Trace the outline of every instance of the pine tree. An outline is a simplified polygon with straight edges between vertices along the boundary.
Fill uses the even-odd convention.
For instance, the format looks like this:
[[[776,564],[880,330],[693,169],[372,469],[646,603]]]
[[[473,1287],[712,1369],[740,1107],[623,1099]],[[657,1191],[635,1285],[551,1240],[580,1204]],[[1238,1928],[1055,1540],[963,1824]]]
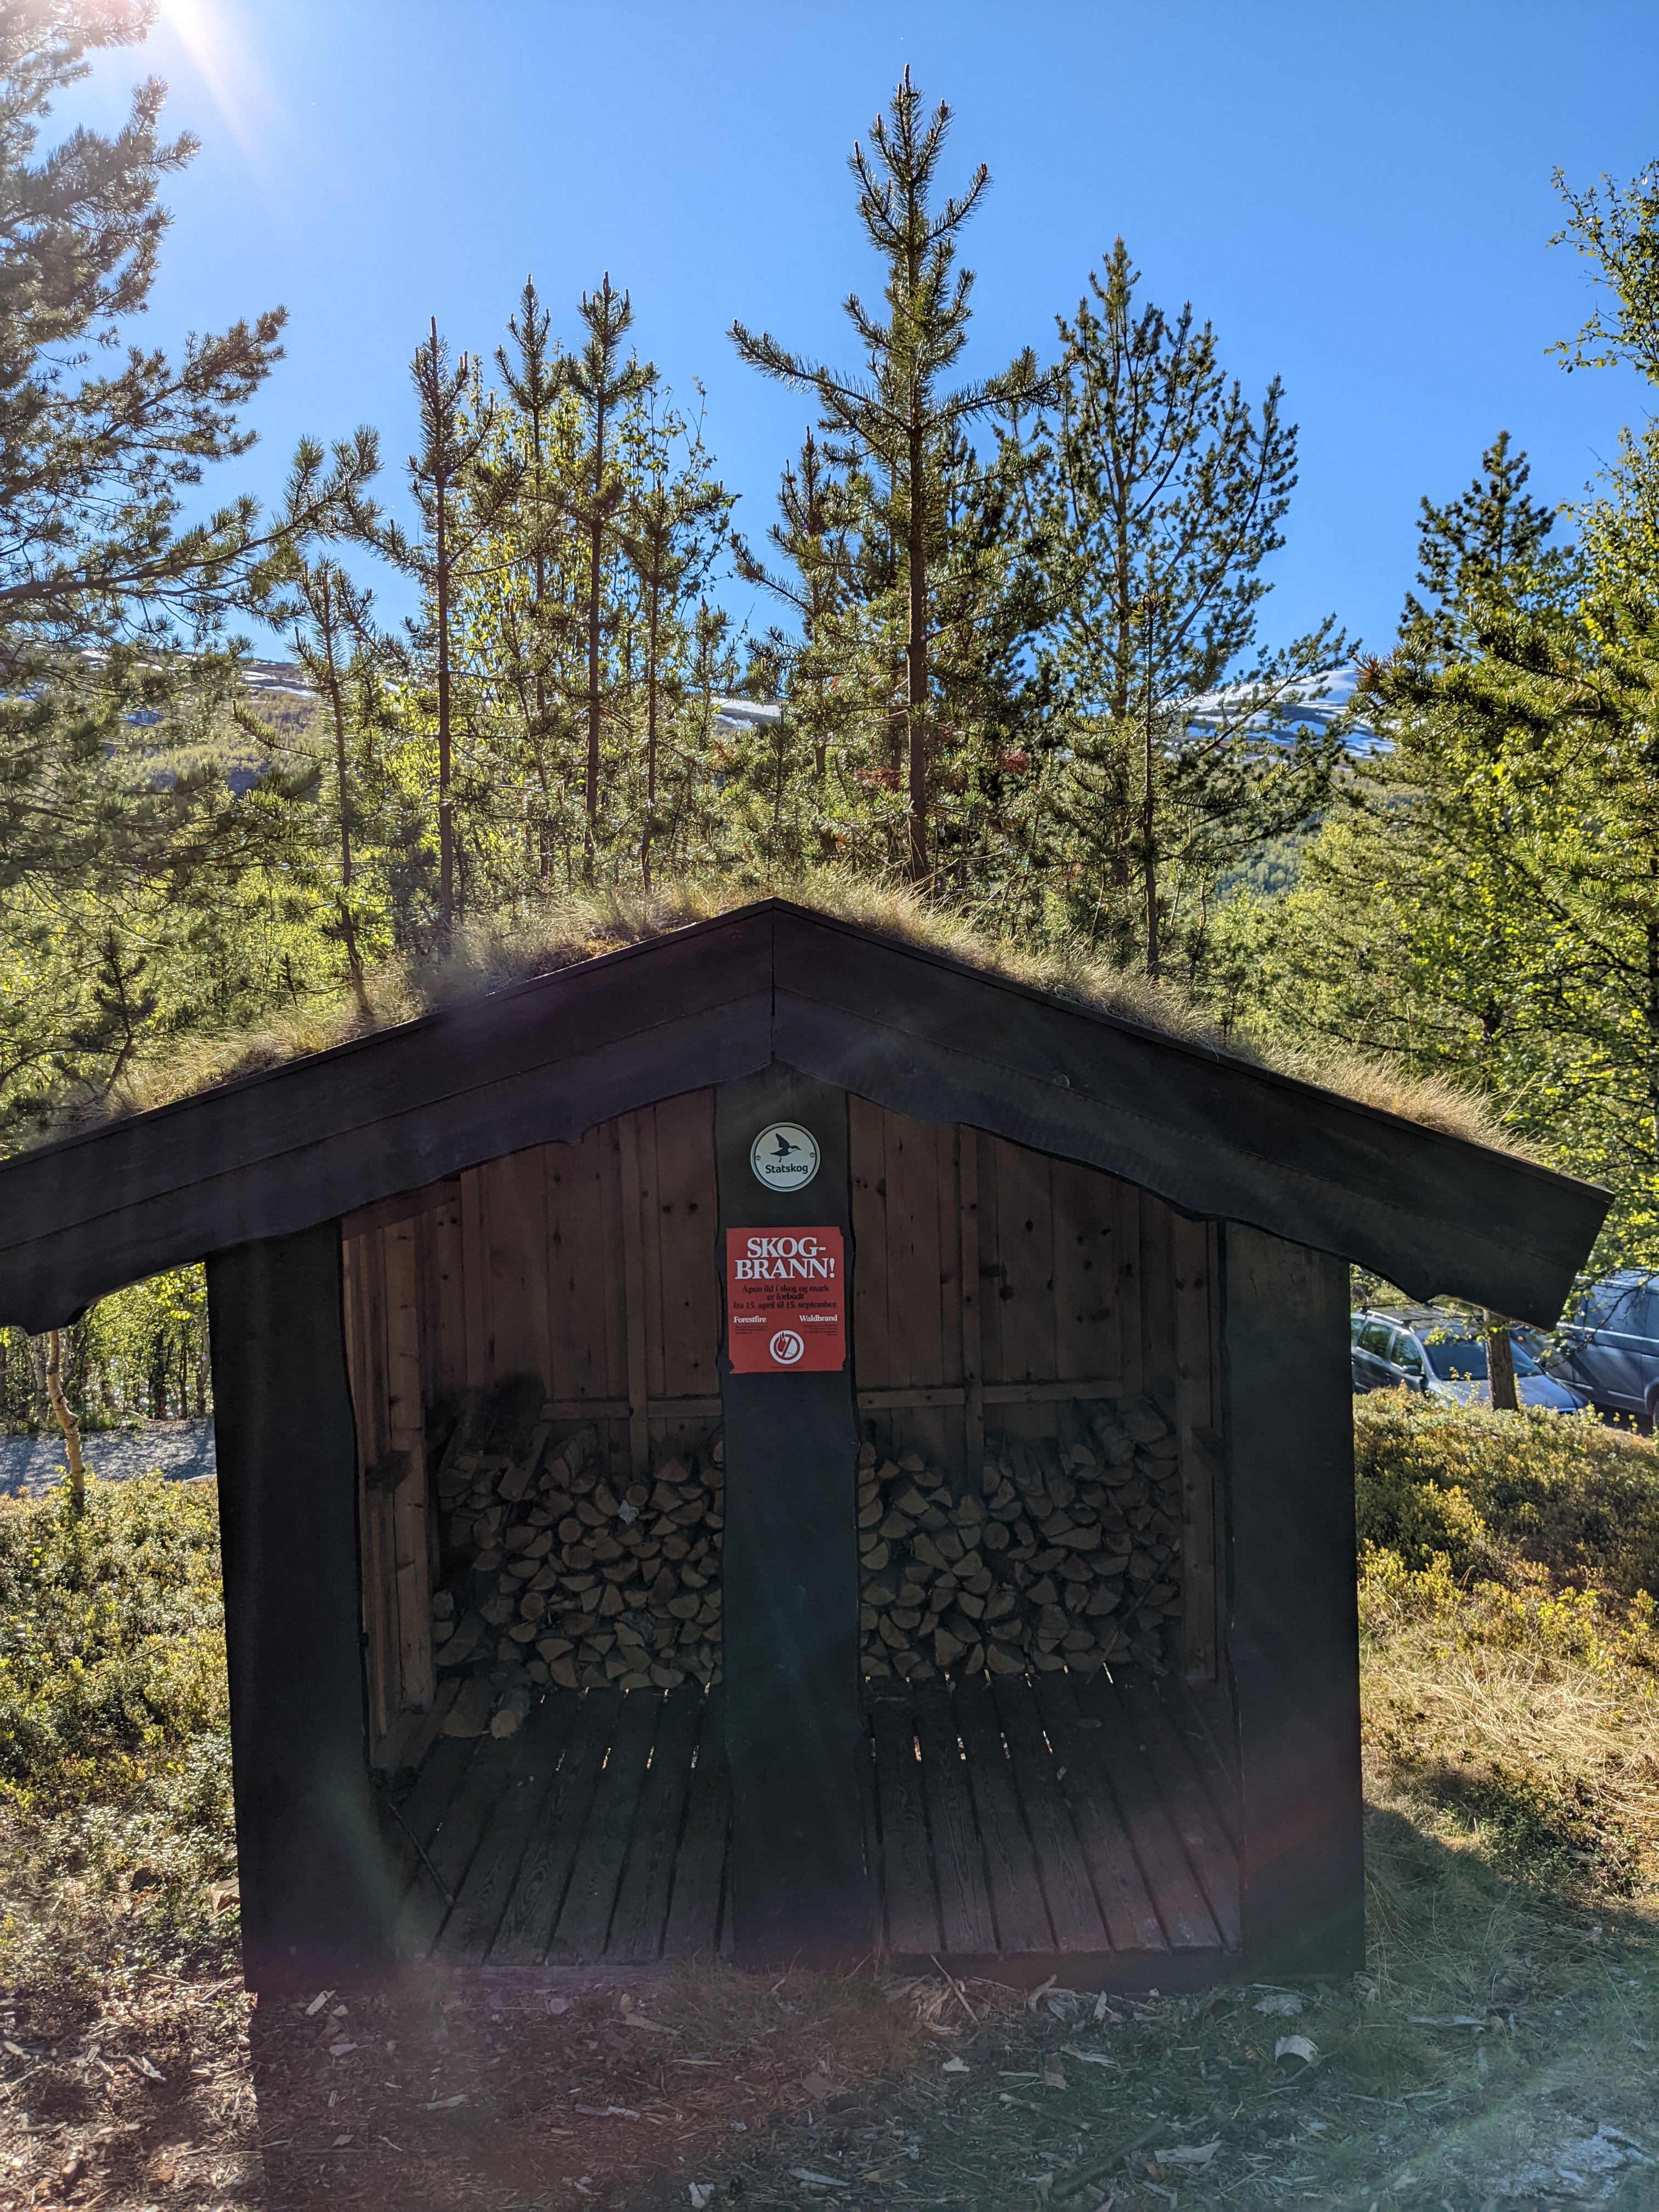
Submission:
[[[366,1004],[364,962],[354,842],[360,807],[349,763],[356,702],[392,662],[390,642],[380,633],[374,620],[372,592],[356,582],[337,561],[325,557],[296,562],[286,612],[295,657],[320,703],[332,743],[338,864],[337,915],[352,988],[361,1006]]]
[[[57,94],[86,77],[94,52],[140,41],[155,15],[147,0],[42,0],[0,8],[0,884],[68,887],[88,880],[151,882],[181,854],[211,854],[223,781],[207,770],[158,777],[153,734],[181,686],[216,681],[214,672],[178,660],[175,645],[212,643],[234,614],[263,603],[287,534],[342,527],[374,459],[372,435],[335,450],[335,466],[307,471],[294,512],[267,520],[246,495],[189,524],[181,516],[209,468],[244,454],[254,441],[238,415],[281,357],[282,308],[186,342],[181,359],[122,344],[131,319],[147,307],[169,217],[157,197],[162,180],[188,165],[197,141],[160,136],[164,87],[152,77],[136,88],[127,123],[112,136],[79,127],[37,159],[41,129]],[[106,374],[82,373],[100,353],[112,360]]]
[[[763,373],[815,395],[825,433],[845,443],[849,458],[867,459],[881,480],[905,590],[906,744],[908,872],[919,883],[931,875],[929,825],[930,644],[933,612],[930,578],[945,521],[939,468],[949,440],[962,426],[1030,400],[1038,389],[1034,358],[1027,353],[997,377],[946,391],[940,385],[965,347],[973,273],[955,268],[957,237],[989,188],[989,171],[980,164],[962,195],[934,205],[933,195],[951,114],[942,102],[924,128],[922,100],[906,69],[889,109],[872,125],[872,156],[855,143],[849,165],[858,186],[858,211],[867,238],[887,264],[885,319],[879,319],[854,295],[845,308],[866,353],[864,376],[846,375],[790,352],[770,335],[733,323],[731,334],[743,358]]]
[[[572,506],[587,541],[586,817],[586,863],[591,878],[597,857],[601,779],[603,602],[608,546],[614,541],[627,487],[615,454],[617,416],[628,404],[646,395],[658,381],[655,368],[631,356],[623,362],[620,348],[634,320],[629,295],[613,291],[606,271],[599,291],[583,295],[578,306],[589,335],[582,349],[563,364],[563,377],[581,404],[589,435],[580,489]]]
[[[456,915],[453,801],[453,608],[467,562],[478,541],[515,498],[522,472],[512,461],[489,458],[495,423],[495,404],[477,389],[477,364],[469,355],[453,356],[434,319],[410,366],[419,410],[422,447],[407,462],[407,478],[421,518],[422,533],[416,539],[375,515],[358,523],[356,533],[420,583],[427,600],[426,616],[416,629],[416,641],[429,647],[434,682],[438,760],[439,932],[447,942]]]
[[[520,492],[520,507],[526,516],[533,583],[531,598],[532,629],[538,644],[533,677],[535,709],[534,739],[544,745],[549,732],[547,667],[539,635],[545,619],[549,539],[553,520],[549,503],[548,446],[551,421],[562,395],[571,388],[564,358],[556,342],[550,347],[550,313],[541,305],[532,276],[526,276],[518,308],[507,325],[517,357],[498,346],[495,356],[510,398],[527,431],[527,465]]]
[[[651,847],[656,827],[660,703],[667,630],[677,626],[678,610],[699,589],[722,543],[735,497],[711,477],[700,422],[693,432],[669,410],[647,425],[635,469],[637,483],[618,520],[620,539],[644,599],[647,712],[645,788],[639,848],[641,882],[647,891],[651,887]],[[672,445],[681,437],[688,438],[686,456],[678,470],[671,466]]]
[[[1138,276],[1120,237],[1073,320],[1056,319],[1066,350],[1054,404],[1039,427],[1048,443],[1042,495],[1056,551],[1055,677],[1078,730],[1070,817],[1083,865],[1078,918],[1128,952],[1132,880],[1140,876],[1139,937],[1146,974],[1160,975],[1170,902],[1165,866],[1197,856],[1216,862],[1218,831],[1233,821],[1235,849],[1284,830],[1317,805],[1330,763],[1311,756],[1287,779],[1274,775],[1275,751],[1260,742],[1264,719],[1291,687],[1335,665],[1346,647],[1334,623],[1243,671],[1267,587],[1261,565],[1284,543],[1280,528],[1295,482],[1296,428],[1282,422],[1277,379],[1255,410],[1222,368],[1212,326],[1195,325],[1190,303],[1173,319],[1134,298]],[[1243,691],[1194,726],[1187,707],[1232,674],[1243,676]]]

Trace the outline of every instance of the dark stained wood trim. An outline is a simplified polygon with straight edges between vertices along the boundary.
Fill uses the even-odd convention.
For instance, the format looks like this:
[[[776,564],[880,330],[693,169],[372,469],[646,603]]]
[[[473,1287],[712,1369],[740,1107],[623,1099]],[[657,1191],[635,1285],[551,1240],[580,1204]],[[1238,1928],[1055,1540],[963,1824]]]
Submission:
[[[99,1294],[174,1263],[261,1237],[291,1234],[536,1143],[574,1140],[596,1122],[665,1097],[735,1079],[777,1060],[915,1119],[963,1124],[1127,1178],[1195,1215],[1243,1220],[1290,1240],[1364,1262],[1413,1293],[1457,1292],[1537,1322],[1553,1322],[1607,1208],[1601,1191],[1115,1016],[1067,1002],[783,902],[767,902],[0,1164],[0,1317],[35,1331],[63,1322]]]
[[[1276,1976],[1351,1972],[1364,1966],[1364,1869],[1347,1269],[1340,1262],[1236,1223],[1222,1231],[1223,1379],[1230,1528],[1228,1654],[1233,1679],[1243,1801],[1243,1942],[1249,1970]]]
[[[733,1375],[721,1351],[726,1504],[722,1603],[726,1742],[732,1781],[731,1922],[738,1965],[846,1966],[870,1954],[875,1939],[875,1903],[865,1861],[863,1771],[867,1764],[860,1702],[858,1564],[854,1498],[858,1435],[853,1399],[849,1297],[849,1363],[841,1373]],[[778,1067],[717,1091],[714,1122],[721,1245],[726,1228],[838,1225],[852,1254],[847,1103],[844,1096]],[[784,1194],[763,1188],[750,1169],[750,1146],[761,1128],[778,1119],[802,1123],[818,1139],[822,1165],[805,1189]]]
[[[1249,1220],[1282,1237],[1364,1262],[1413,1294],[1456,1293],[1553,1324],[1608,1204],[1600,1189],[1205,1048],[961,967],[931,953],[882,941],[833,918],[779,907],[775,1048],[779,1059],[915,1120],[968,1122],[1026,1146],[1107,1170],[1197,1215]]]
[[[389,1883],[368,1782],[356,1528],[356,1448],[345,1364],[338,1229],[331,1222],[297,1237],[259,1243],[215,1255],[208,1267],[222,1564],[245,1966],[248,1985],[265,1993],[339,1984],[381,1972],[389,1961]]]
[[[232,1245],[296,1231],[537,1144],[574,1141],[594,1124],[673,1092],[696,1089],[765,1065],[770,1057],[770,915],[763,910],[717,925],[721,935],[684,933],[307,1059],[0,1164],[0,1310],[35,1329],[60,1322],[112,1287]],[[642,956],[672,951],[674,959],[652,963]]]
[[[1038,1382],[987,1382],[981,1384],[877,1387],[856,1392],[860,1411],[881,1411],[1044,1404],[1121,1397],[1125,1386],[1121,1377],[1107,1376]]]

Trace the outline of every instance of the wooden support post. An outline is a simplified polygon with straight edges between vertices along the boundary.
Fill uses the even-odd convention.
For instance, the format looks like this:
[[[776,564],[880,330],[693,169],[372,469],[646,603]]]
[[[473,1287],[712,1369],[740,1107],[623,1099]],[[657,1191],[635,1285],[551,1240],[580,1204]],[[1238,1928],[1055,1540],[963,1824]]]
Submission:
[[[1348,1273],[1342,1261],[1231,1222],[1222,1231],[1224,1389],[1231,1517],[1230,1653],[1237,1705],[1243,1811],[1243,1944],[1248,1969],[1276,1976],[1352,1972],[1364,1965],[1364,1889],[1352,1415],[1348,1355]]]
[[[359,1589],[355,1437],[344,1352],[339,1231],[332,1223],[295,1237],[252,1243],[210,1257],[208,1267],[224,1597],[245,1969],[248,1984],[262,1991],[309,1990],[379,1974],[389,1962],[390,1891],[368,1780]]]
[[[401,1708],[428,1711],[436,1690],[431,1637],[432,1567],[425,1448],[415,1223],[406,1219],[382,1229],[385,1274],[388,1434],[391,1453],[400,1467],[392,1493],[392,1522],[397,1601]]]
[[[1171,1213],[1169,1221],[1174,1274],[1175,1416],[1182,1491],[1182,1619],[1180,1631],[1182,1672],[1188,1681],[1213,1681],[1216,1678],[1218,1629],[1217,1532],[1221,1488],[1218,1482],[1214,1382],[1216,1366],[1214,1274],[1215,1227]]]
[[[726,1487],[723,1620],[726,1741],[732,1789],[732,1913],[736,1960],[743,1966],[849,1964],[871,1952],[875,1911],[865,1860],[858,1636],[859,1597],[854,1501],[857,1443],[848,1301],[849,1364],[842,1373],[732,1375],[722,1356]],[[776,1066],[718,1090],[714,1111],[722,1270],[726,1228],[836,1224],[851,1249],[847,1100],[844,1092]],[[800,1123],[817,1139],[822,1164],[810,1185],[787,1195],[763,1188],[750,1170],[750,1148],[757,1132],[777,1120]]]
[[[981,1336],[978,1194],[978,1132],[963,1125],[957,1129],[957,1180],[960,1267],[961,1358],[963,1373],[964,1473],[969,1492],[976,1495],[981,1487],[984,1465],[983,1352]]]

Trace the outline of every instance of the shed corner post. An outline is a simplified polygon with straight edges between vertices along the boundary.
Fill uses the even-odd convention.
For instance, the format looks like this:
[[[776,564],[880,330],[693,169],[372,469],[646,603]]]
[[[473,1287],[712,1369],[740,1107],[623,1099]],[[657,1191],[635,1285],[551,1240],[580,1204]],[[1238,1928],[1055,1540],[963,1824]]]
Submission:
[[[1352,1401],[1348,1352],[1348,1270],[1344,1261],[1234,1221],[1223,1228],[1223,1373],[1229,1480],[1229,1649],[1237,1711],[1243,1809],[1243,1948],[1247,1968],[1276,1974],[1352,1972],[1364,1965],[1364,1876]]]
[[[375,1979],[390,1966],[391,1884],[368,1775],[359,1585],[356,1447],[344,1347],[339,1224],[331,1221],[294,1236],[246,1243],[210,1258],[208,1277],[234,1795],[246,1980],[264,1993]]]
[[[738,1966],[846,1966],[872,1953],[876,1920],[866,1856],[866,1802],[858,1637],[859,1592],[854,1502],[858,1436],[853,1391],[850,1297],[843,1284],[848,1353],[842,1372],[734,1374],[721,1357],[726,1498],[723,1625],[724,1722],[732,1793],[731,1912]],[[716,1090],[715,1135],[722,1268],[726,1230],[833,1224],[851,1249],[847,1094],[776,1064]],[[761,1188],[750,1166],[750,1143],[773,1121],[803,1123],[818,1140],[821,1166],[808,1186],[787,1194]]]

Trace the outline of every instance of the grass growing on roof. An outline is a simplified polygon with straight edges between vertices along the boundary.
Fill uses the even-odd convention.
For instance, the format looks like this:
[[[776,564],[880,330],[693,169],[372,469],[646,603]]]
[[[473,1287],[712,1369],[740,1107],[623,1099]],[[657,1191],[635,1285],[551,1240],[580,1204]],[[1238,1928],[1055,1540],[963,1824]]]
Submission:
[[[1273,1069],[1445,1133],[1522,1153],[1478,1097],[1435,1076],[1410,1076],[1376,1057],[1330,1048],[1314,1054],[1256,1045],[1224,1036],[1179,989],[1113,967],[1080,942],[1032,944],[1000,933],[991,915],[979,920],[906,886],[883,884],[830,870],[767,885],[688,880],[664,884],[650,893],[602,891],[560,896],[515,919],[459,925],[447,954],[399,957],[369,972],[361,1003],[344,986],[276,1014],[257,1028],[216,1038],[170,1039],[133,1059],[110,1097],[45,1132],[60,1136],[108,1114],[152,1108],[488,993],[672,933],[774,894],[889,937],[1168,1034],[1200,1048]]]

